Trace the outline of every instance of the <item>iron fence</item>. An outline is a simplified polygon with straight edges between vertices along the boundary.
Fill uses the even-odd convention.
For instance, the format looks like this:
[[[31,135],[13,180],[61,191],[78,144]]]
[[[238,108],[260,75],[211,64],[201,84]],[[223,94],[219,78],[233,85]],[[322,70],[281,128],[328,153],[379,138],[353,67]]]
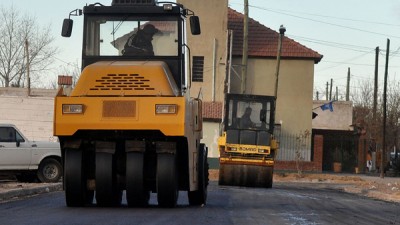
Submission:
[[[298,160],[303,161],[311,161],[311,148],[312,150],[311,141],[311,133],[307,131],[297,134],[293,134],[281,132],[275,135],[278,141],[279,145],[279,150],[277,156],[277,160],[282,161],[294,161]]]

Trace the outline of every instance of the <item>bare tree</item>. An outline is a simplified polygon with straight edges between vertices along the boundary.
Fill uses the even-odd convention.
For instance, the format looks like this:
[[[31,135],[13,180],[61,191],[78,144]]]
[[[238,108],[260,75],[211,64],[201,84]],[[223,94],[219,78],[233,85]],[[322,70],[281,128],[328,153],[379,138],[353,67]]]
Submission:
[[[398,135],[400,127],[400,108],[399,110],[400,102],[400,82],[394,80],[390,82],[389,83],[388,88],[387,109],[388,113],[387,122],[387,127],[389,132],[387,132],[387,137],[388,141],[387,143],[389,147],[394,147],[398,148]]]
[[[50,32],[51,31],[50,26],[39,26],[36,21],[35,17],[27,15],[22,15],[13,6],[7,9],[2,7],[1,6],[0,11],[0,34],[0,81],[2,86],[6,87],[10,86],[23,87],[26,77],[27,65],[29,65],[30,73],[33,81],[40,79],[40,74],[47,70],[53,61],[53,56],[57,53],[57,48],[51,46],[51,44],[54,40]],[[27,64],[26,49],[28,49],[29,61]],[[28,44],[28,48],[26,48],[26,41]]]
[[[378,143],[382,144],[382,132],[383,112],[382,99],[378,99],[378,109],[380,109],[377,113],[376,119],[375,121],[372,115],[373,89],[372,82],[364,81],[359,83],[357,90],[353,91],[352,99],[353,103],[353,114],[356,125],[364,129],[369,137],[375,139]],[[400,132],[400,82],[394,79],[388,83],[387,94],[387,104],[386,145],[390,148],[396,147],[398,150],[400,143],[398,136]],[[382,96],[382,93],[378,93],[378,96]]]
[[[372,106],[373,100],[373,91],[374,91],[372,83],[367,80],[359,82],[358,86],[352,92],[351,99],[353,103],[353,118],[354,122],[358,127],[363,128],[367,130],[371,130],[375,123],[372,121],[373,117],[372,112],[373,104]]]

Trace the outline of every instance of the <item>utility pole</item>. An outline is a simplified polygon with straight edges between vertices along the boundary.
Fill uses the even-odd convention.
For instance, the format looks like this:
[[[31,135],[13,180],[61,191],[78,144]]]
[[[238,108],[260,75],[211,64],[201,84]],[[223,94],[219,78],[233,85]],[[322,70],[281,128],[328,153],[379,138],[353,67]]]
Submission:
[[[380,177],[383,178],[384,178],[384,168],[386,160],[386,127],[387,107],[387,85],[388,69],[389,57],[390,39],[387,39],[386,58],[385,68],[384,83],[383,103],[383,135],[382,152],[380,170]]]
[[[329,94],[328,90],[329,86],[329,82],[327,82],[326,85],[326,101],[330,100],[329,99]]]
[[[248,7],[248,0],[244,0],[244,12],[243,31],[243,49],[242,58],[241,77],[241,92],[243,95],[246,91],[247,68],[248,54],[248,20],[249,16]]]
[[[30,72],[29,51],[29,43],[27,39],[25,41],[26,61],[27,59],[26,67],[27,83],[27,95],[30,96]]]
[[[319,100],[319,91],[317,91],[316,94],[316,100]]]
[[[278,43],[277,58],[276,73],[275,75],[276,79],[275,84],[275,98],[277,98],[278,87],[279,73],[280,67],[280,63],[282,48],[282,42],[284,34],[286,30],[286,29],[282,24],[279,29],[279,36]]]
[[[350,67],[348,67],[347,81],[346,90],[346,101],[349,101],[350,85]]]
[[[338,90],[338,86],[336,86],[336,96],[334,100],[338,101],[339,91]]]
[[[226,52],[226,72],[227,70],[225,81],[225,92],[223,93],[230,93],[231,79],[232,62],[232,58],[233,34],[233,30],[228,30],[227,35],[227,44],[226,48],[230,50]]]
[[[379,47],[376,47],[375,52],[375,65],[374,82],[374,92],[373,109],[373,117],[374,125],[376,125],[376,121],[377,105],[378,81],[378,73],[379,55]]]
[[[333,83],[333,79],[331,79],[330,87],[329,100],[330,102],[332,99],[332,93]]]

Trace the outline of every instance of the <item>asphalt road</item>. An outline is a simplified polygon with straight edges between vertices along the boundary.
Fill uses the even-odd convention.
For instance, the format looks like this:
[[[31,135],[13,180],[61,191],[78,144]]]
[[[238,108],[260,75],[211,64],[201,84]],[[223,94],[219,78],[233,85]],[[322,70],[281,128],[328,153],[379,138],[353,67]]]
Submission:
[[[94,206],[83,208],[69,208],[65,206],[64,192],[54,192],[14,201],[0,203],[0,223],[5,225],[44,224],[86,224],[90,225],[113,224],[177,224],[188,225],[204,224],[211,225],[243,224],[247,225],[260,224],[280,224],[297,225],[320,224],[400,224],[400,204],[380,201],[341,192],[331,186],[318,184],[276,183],[272,189],[263,189],[228,187],[220,187],[214,182],[210,183],[208,195],[208,204],[203,207],[189,207],[185,191],[180,193],[179,206],[173,209],[157,208],[156,203],[156,195],[152,194],[150,201],[151,205],[147,208],[128,208],[125,201],[123,207],[115,208],[101,208]]]

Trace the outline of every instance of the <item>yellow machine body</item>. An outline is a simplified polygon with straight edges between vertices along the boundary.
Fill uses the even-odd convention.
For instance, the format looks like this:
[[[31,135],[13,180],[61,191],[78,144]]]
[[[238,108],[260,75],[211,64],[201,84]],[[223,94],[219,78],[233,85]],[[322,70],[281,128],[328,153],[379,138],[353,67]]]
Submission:
[[[170,82],[172,78],[169,73],[168,68],[163,62],[154,62],[150,63],[140,62],[100,62],[89,66],[84,70],[76,87],[72,92],[70,96],[57,96],[55,106],[54,135],[61,136],[72,135],[79,130],[160,130],[164,135],[171,136],[185,136],[185,123],[186,117],[191,117],[190,113],[186,112],[186,106],[190,105],[186,97],[176,97],[173,89],[174,85]],[[156,113],[156,105],[172,105],[176,106],[176,112],[172,113]],[[63,108],[68,105],[82,105],[82,113],[63,112]],[[140,96],[155,96],[144,98]],[[144,75],[150,73],[152,77]]]
[[[195,189],[197,182],[196,172],[197,152],[202,134],[202,122],[201,109],[202,105],[200,100],[179,95],[175,82],[166,64],[160,61],[147,62],[137,61],[115,61],[111,62],[98,62],[88,66],[84,69],[76,86],[70,95],[65,95],[64,90],[60,89],[55,99],[54,122],[54,136],[71,138],[83,132],[90,135],[100,131],[129,131],[144,132],[149,131],[158,132],[164,136],[177,138],[181,137],[187,145],[188,153],[191,156],[189,162],[190,177],[189,188]],[[79,110],[75,112],[70,110],[69,106],[81,106]],[[167,107],[161,109],[157,107]]]

